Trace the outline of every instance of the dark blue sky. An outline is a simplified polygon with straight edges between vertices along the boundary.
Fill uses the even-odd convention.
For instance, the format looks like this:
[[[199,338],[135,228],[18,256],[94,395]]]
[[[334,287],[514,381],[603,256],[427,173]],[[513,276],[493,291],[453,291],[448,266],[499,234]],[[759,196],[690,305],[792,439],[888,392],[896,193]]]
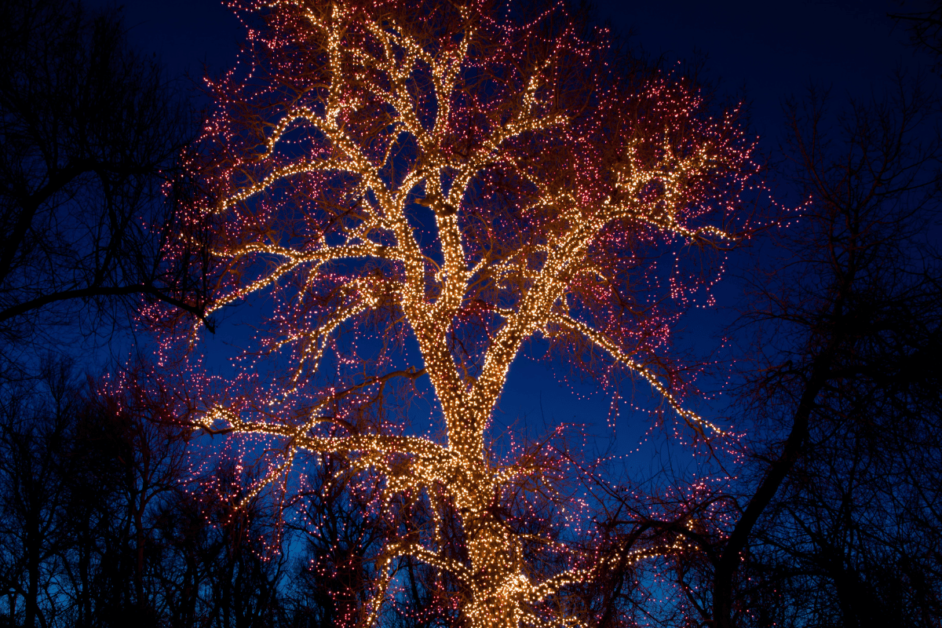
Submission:
[[[721,94],[733,99],[743,94],[763,152],[774,152],[781,139],[783,99],[801,95],[810,84],[831,88],[835,103],[842,106],[848,96],[862,100],[881,92],[896,68],[914,72],[929,65],[908,46],[908,34],[886,17],[886,13],[927,10],[931,0],[819,0],[759,1],[753,0],[632,2],[611,0],[596,4],[598,21],[607,21],[633,45],[653,57],[663,56],[669,64],[681,59],[705,58],[706,78],[718,82]],[[173,75],[187,74],[198,80],[205,66],[213,75],[231,66],[243,31],[237,19],[217,0],[138,0],[124,4],[124,15],[132,45],[145,52],[157,54]],[[609,404],[603,395],[582,401],[560,387],[549,364],[528,362],[513,368],[497,421],[508,426],[523,418],[539,434],[544,417],[548,424],[574,420],[596,424],[591,431],[603,437],[596,447],[603,449],[612,440],[621,452],[632,449],[642,423],[623,411],[615,433],[603,427]],[[711,336],[720,333],[724,316],[701,314],[685,323],[692,332]],[[734,283],[720,291],[721,296],[734,301],[737,291]],[[103,0],[86,0],[92,8],[114,6]]]
[[[757,130],[762,136],[774,135],[781,120],[781,102],[784,97],[801,94],[810,82],[833,87],[835,96],[849,94],[858,98],[865,97],[898,67],[921,65],[925,60],[918,57],[908,45],[908,34],[886,17],[889,12],[911,12],[928,9],[930,0],[909,0],[903,5],[897,0],[732,0],[691,2],[666,0],[661,3],[612,1],[601,4],[600,14],[611,16],[612,23],[650,54],[686,59],[705,53],[707,75],[721,80],[721,86],[732,94],[744,87]]]
[[[920,65],[925,61],[907,46],[907,33],[885,17],[888,12],[912,12],[928,9],[932,0],[747,0],[634,2],[626,0],[608,0],[596,3],[596,15],[648,54],[674,60],[706,55],[707,76],[720,80],[721,89],[732,96],[745,89],[758,132],[772,135],[779,121],[781,98],[801,92],[810,81],[833,86],[836,95],[847,93],[863,98],[897,67]],[[240,24],[220,0],[137,0],[122,3],[130,38],[137,48],[157,54],[173,74],[187,73],[198,78],[205,63],[212,73],[228,67],[234,60],[237,43],[244,36]],[[87,0],[88,6],[100,8],[114,6],[113,0]]]

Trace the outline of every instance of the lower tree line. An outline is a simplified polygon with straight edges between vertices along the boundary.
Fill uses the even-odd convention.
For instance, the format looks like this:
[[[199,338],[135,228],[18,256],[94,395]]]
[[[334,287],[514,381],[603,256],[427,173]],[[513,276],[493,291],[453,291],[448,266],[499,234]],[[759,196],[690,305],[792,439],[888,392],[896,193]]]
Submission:
[[[52,626],[252,626],[270,623],[276,613],[283,613],[281,583],[288,567],[283,558],[273,557],[266,547],[266,520],[251,509],[235,514],[226,503],[197,479],[185,481],[187,443],[179,428],[167,427],[139,409],[118,409],[115,402],[89,394],[77,384],[67,362],[50,359],[43,365],[41,377],[4,398],[0,428],[0,476],[2,587],[7,603],[2,615],[7,625]],[[237,472],[221,463],[212,473],[224,482]]]
[[[348,486],[324,481],[347,463],[326,456],[286,504],[275,495],[246,496],[256,474],[216,451],[201,458],[198,448],[212,449],[215,443],[195,442],[191,430],[161,416],[170,404],[135,396],[133,388],[111,395],[80,380],[70,360],[47,355],[36,377],[6,386],[0,413],[0,581],[4,603],[0,611],[0,626],[70,627],[203,627],[322,626],[353,625],[360,617],[381,542],[407,529],[376,515],[378,484],[360,476]],[[454,622],[454,607],[441,597],[440,577],[416,562],[400,566],[407,584],[386,620],[397,626],[435,625]],[[429,515],[413,505],[413,521]]]

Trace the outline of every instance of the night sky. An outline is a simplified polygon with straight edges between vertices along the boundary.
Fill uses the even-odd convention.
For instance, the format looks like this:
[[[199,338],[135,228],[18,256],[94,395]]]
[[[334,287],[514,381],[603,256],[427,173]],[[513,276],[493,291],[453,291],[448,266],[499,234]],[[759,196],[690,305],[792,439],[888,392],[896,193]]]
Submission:
[[[782,98],[802,92],[810,82],[833,88],[834,93],[865,97],[899,67],[915,68],[926,65],[926,58],[908,46],[908,34],[886,17],[887,13],[916,12],[929,8],[931,0],[798,0],[762,2],[743,0],[703,1],[679,0],[647,3],[609,0],[595,3],[598,22],[607,22],[635,48],[670,61],[704,58],[708,78],[719,80],[721,90],[732,97],[744,90],[757,132],[764,137],[774,137],[780,120]],[[187,74],[198,79],[206,66],[213,74],[233,64],[237,45],[244,37],[239,23],[222,3],[216,0],[167,0],[160,2],[141,1],[121,3],[132,44],[140,50],[157,54],[173,75]],[[116,3],[104,0],[88,0],[87,6],[97,8],[113,7]]]
[[[787,97],[801,97],[810,85],[831,89],[833,104],[839,109],[851,98],[867,100],[882,93],[896,69],[913,74],[930,69],[930,60],[908,45],[908,33],[885,16],[891,12],[915,12],[928,9],[930,1],[868,0],[802,0],[766,2],[735,0],[712,2],[677,0],[652,3],[606,1],[595,5],[598,23],[607,22],[637,50],[670,66],[680,60],[703,60],[706,80],[718,85],[721,99],[745,99],[754,134],[760,137],[760,151],[774,161],[782,137],[783,121],[782,104]],[[244,36],[239,21],[218,0],[142,0],[123,4],[130,43],[141,52],[156,54],[172,75],[197,81],[206,69],[212,76],[234,64],[238,43]],[[633,449],[648,421],[635,420],[623,406],[613,430],[605,426],[611,399],[604,394],[584,395],[587,390],[562,388],[552,370],[558,366],[544,362],[518,360],[510,374],[496,421],[496,428],[513,425],[516,432],[525,424],[532,437],[561,422],[584,423],[600,439],[589,447],[626,453]],[[739,291],[734,277],[718,289],[719,305],[729,309],[696,314],[684,320],[687,342],[695,342],[698,348],[710,347],[729,321]],[[211,343],[221,355],[231,354],[226,335],[238,332],[224,325]],[[793,191],[779,187],[773,192],[782,203],[795,202]],[[114,7],[109,1],[88,0],[91,8]],[[701,406],[700,411],[715,416],[719,410]]]

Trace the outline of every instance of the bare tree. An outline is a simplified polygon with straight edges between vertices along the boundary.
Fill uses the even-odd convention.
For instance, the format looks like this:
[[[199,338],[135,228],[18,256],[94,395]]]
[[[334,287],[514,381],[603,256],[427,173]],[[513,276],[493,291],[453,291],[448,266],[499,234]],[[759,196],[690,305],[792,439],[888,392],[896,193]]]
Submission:
[[[380,485],[376,478],[364,478],[352,486],[342,480],[347,462],[336,456],[325,456],[322,463],[304,478],[304,488],[296,495],[294,507],[298,512],[297,521],[289,526],[299,533],[294,543],[302,548],[297,558],[297,572],[292,580],[293,596],[296,601],[292,612],[296,622],[306,621],[319,626],[331,626],[347,623],[355,617],[368,589],[364,585],[373,575],[370,568],[385,539],[390,535],[387,526],[370,502],[381,496]]]
[[[373,472],[385,478],[381,507],[395,522],[397,504],[422,502],[430,522],[386,542],[371,568],[370,597],[353,618],[362,625],[374,625],[399,585],[402,567],[418,561],[458,582],[454,605],[466,627],[577,624],[591,620],[565,593],[570,587],[604,575],[611,563],[570,543],[582,516],[568,482],[580,468],[551,448],[501,450],[488,430],[509,370],[526,344],[546,341],[609,384],[619,377],[636,377],[697,438],[712,438],[723,430],[682,405],[684,379],[666,355],[672,324],[697,291],[710,288],[709,251],[730,246],[741,194],[756,170],[734,110],[712,110],[692,82],[616,54],[604,31],[586,31],[564,6],[540,4],[288,1],[240,4],[265,24],[252,30],[241,68],[213,84],[217,107],[188,166],[209,191],[192,206],[194,222],[213,216],[217,284],[208,314],[245,302],[264,307],[257,343],[226,377],[206,374],[199,356],[199,326],[189,331],[173,326],[162,336],[161,359],[171,360],[178,346],[187,361],[162,371],[167,387],[179,391],[196,427],[257,442],[270,471],[247,495],[290,482],[284,475],[325,453],[345,457],[350,474]],[[408,432],[409,409],[396,399],[426,403],[437,430],[426,436]],[[682,550],[682,543],[659,543],[623,551],[624,564]],[[695,251],[690,265],[681,251]]]
[[[76,477],[70,483],[78,488],[94,489],[94,480],[109,480],[106,498],[97,502],[89,500],[88,506],[107,509],[111,514],[99,534],[105,542],[94,558],[97,563],[95,608],[90,617],[99,625],[123,625],[133,618],[140,626],[159,625],[166,603],[162,598],[161,583],[166,566],[159,558],[164,546],[158,530],[159,514],[176,495],[186,477],[187,459],[186,434],[162,415],[169,406],[167,390],[151,389],[145,394],[143,385],[137,379],[144,369],[124,371],[118,379],[120,384],[111,379],[101,381],[94,397],[88,400],[74,451]],[[95,472],[95,463],[89,456],[96,456],[99,463],[107,465],[106,473],[82,486],[78,481],[78,473]],[[79,509],[86,505],[81,491],[73,496],[73,507]]]
[[[52,625],[64,606],[58,581],[62,571],[62,554],[66,548],[68,523],[64,506],[68,492],[68,475],[67,454],[74,427],[78,401],[70,363],[48,357],[42,363],[40,381],[5,392],[0,410],[0,535],[3,584],[10,596],[11,622],[18,622],[16,607],[21,599],[23,603],[22,625],[29,627]]]
[[[913,43],[918,48],[922,48],[931,52],[937,56],[942,55],[942,4],[936,0],[935,5],[929,10],[913,12],[888,14],[892,19],[901,25],[909,28]],[[901,8],[905,4],[901,2]]]
[[[187,102],[172,90],[157,64],[128,49],[119,14],[90,15],[71,0],[13,0],[0,6],[0,232],[0,336],[5,342],[30,339],[59,325],[77,329],[77,323],[90,323],[84,331],[98,333],[119,320],[123,308],[141,298],[169,303],[201,317],[199,256],[192,245],[169,263],[167,235],[179,227],[175,206],[187,188],[176,166],[176,157],[192,133]]]
[[[252,484],[249,472],[240,469],[231,461],[222,461],[202,482],[197,495],[206,523],[207,540],[201,558],[206,564],[205,572],[207,576],[204,589],[204,606],[201,625],[222,627],[259,628],[276,625],[280,618],[280,591],[286,560],[277,549],[269,546],[278,542],[281,532],[271,526],[279,518],[263,500],[252,498],[241,508],[237,508]]]
[[[761,337],[747,370],[743,413],[758,418],[752,481],[728,539],[718,539],[718,556],[713,565],[713,622],[720,627],[779,621],[789,624],[859,626],[890,622],[896,625],[938,626],[941,583],[939,555],[928,549],[942,530],[935,516],[939,473],[940,368],[932,356],[939,352],[942,327],[942,281],[936,237],[939,190],[938,159],[942,156],[932,96],[901,78],[887,98],[868,104],[854,103],[836,118],[836,131],[827,134],[825,99],[816,94],[789,109],[792,135],[790,147],[794,175],[810,202],[778,242],[783,254],[760,272],[754,285],[757,301],[744,320],[760,324]]]

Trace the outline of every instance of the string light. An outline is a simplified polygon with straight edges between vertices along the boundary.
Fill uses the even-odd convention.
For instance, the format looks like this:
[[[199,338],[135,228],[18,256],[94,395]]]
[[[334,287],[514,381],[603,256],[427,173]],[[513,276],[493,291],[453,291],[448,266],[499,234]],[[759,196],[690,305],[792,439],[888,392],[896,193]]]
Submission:
[[[657,287],[653,273],[635,287],[624,286],[623,276],[638,265],[643,246],[707,243],[720,247],[736,238],[707,220],[729,217],[751,171],[750,150],[731,117],[709,118],[698,95],[665,75],[628,88],[609,66],[605,38],[584,42],[568,27],[548,28],[557,5],[526,25],[504,21],[474,0],[419,15],[410,3],[397,0],[367,8],[361,3],[276,0],[249,5],[268,14],[269,31],[251,33],[256,52],[241,83],[234,73],[216,85],[218,111],[206,126],[207,150],[191,157],[191,169],[212,189],[197,209],[217,220],[217,242],[212,251],[221,279],[208,313],[267,293],[286,300],[272,317],[280,336],[262,342],[269,356],[291,349],[289,374],[266,388],[246,385],[258,380],[257,356],[237,364],[241,372],[193,423],[205,431],[262,436],[281,441],[285,454],[247,498],[292,468],[300,452],[346,455],[355,469],[371,469],[386,476],[386,502],[401,494],[443,493],[454,504],[466,536],[467,564],[442,553],[443,538],[430,545],[410,540],[390,543],[384,550],[368,611],[374,625],[387,598],[396,559],[407,555],[454,576],[468,592],[460,610],[473,628],[584,624],[579,617],[562,615],[549,620],[539,606],[560,591],[612,567],[604,561],[589,567],[579,564],[542,579],[528,567],[522,540],[495,514],[493,505],[514,482],[542,474],[539,464],[497,468],[487,442],[488,428],[511,366],[529,338],[569,334],[647,382],[669,407],[705,438],[724,433],[717,425],[686,409],[652,357],[672,319],[654,314],[633,328],[609,313],[623,310],[624,291]],[[371,316],[404,325],[418,346],[422,364],[382,375],[380,369],[349,388],[311,391],[326,353],[342,332]],[[367,429],[327,408],[378,391],[394,377],[415,378],[428,375],[444,424],[444,441]],[[640,549],[618,559],[632,563],[686,549],[682,534],[670,545]],[[476,350],[458,352],[452,338],[473,328],[477,323]],[[300,415],[288,411],[303,396],[320,399]],[[417,207],[427,207],[434,221],[420,221]],[[374,363],[377,370],[388,366],[388,356]]]

